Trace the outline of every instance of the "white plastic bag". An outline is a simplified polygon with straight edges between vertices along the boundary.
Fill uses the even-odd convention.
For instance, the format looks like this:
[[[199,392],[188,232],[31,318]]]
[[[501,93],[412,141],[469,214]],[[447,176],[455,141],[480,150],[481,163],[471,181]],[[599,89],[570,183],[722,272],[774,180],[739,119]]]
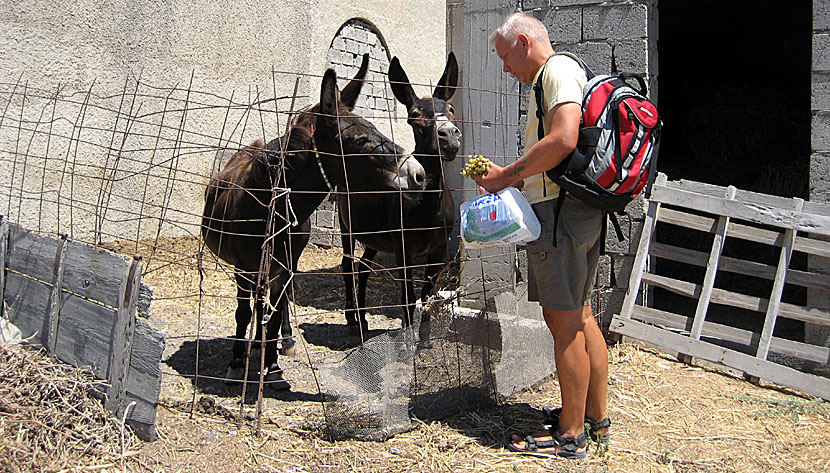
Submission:
[[[466,246],[474,248],[482,248],[508,245],[532,241],[539,238],[541,231],[541,225],[535,215],[530,204],[525,198],[520,191],[513,187],[509,187],[497,193],[482,195],[465,202],[460,206],[461,220],[461,236]]]

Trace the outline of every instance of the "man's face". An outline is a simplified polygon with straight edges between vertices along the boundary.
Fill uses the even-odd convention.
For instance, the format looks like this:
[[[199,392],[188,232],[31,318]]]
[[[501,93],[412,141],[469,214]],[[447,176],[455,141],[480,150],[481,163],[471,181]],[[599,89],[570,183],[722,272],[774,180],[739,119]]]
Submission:
[[[526,46],[521,37],[513,44],[508,40],[500,36],[496,36],[494,40],[494,45],[497,53],[503,64],[503,72],[509,73],[515,77],[521,82],[528,83],[533,80],[533,74],[530,70],[530,63],[527,58],[526,50]]]

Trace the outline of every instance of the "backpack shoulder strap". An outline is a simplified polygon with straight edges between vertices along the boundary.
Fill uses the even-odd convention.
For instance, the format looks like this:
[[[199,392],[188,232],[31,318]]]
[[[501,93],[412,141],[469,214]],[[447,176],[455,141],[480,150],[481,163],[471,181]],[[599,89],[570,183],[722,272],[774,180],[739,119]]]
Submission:
[[[537,108],[536,113],[538,120],[537,136],[540,141],[544,135],[544,128],[542,122],[542,117],[546,114],[547,110],[543,107],[544,99],[544,92],[542,82],[544,74],[544,70],[547,66],[547,62],[543,66],[533,87]],[[565,56],[569,57],[578,63],[579,66],[585,71],[587,80],[591,80],[595,75],[587,65],[577,56],[568,52],[560,52],[553,55],[554,56]]]
[[[539,74],[536,82],[533,87],[536,103],[536,115],[538,123],[537,128],[537,137],[539,141],[544,137],[545,133],[543,122],[543,118],[546,112],[542,104],[544,103],[544,94],[542,81],[547,63],[541,67],[542,68]]]

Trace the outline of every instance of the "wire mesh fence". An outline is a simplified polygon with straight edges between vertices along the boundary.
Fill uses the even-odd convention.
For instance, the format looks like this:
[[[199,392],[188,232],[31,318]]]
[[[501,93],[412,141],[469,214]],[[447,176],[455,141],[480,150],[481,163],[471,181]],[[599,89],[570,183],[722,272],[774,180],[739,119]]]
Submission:
[[[0,83],[0,208],[5,218],[39,233],[65,235],[70,239],[145,258],[144,278],[155,290],[150,321],[166,332],[164,399],[189,401],[192,409],[199,394],[213,394],[239,403],[238,418],[249,416],[260,422],[271,399],[320,403],[320,427],[333,437],[381,439],[410,428],[412,418],[437,419],[474,406],[496,402],[505,390],[525,387],[551,368],[513,363],[500,365],[508,351],[512,361],[535,357],[547,333],[538,311],[524,310],[521,293],[500,301],[496,294],[513,294],[520,279],[522,254],[516,248],[449,253],[438,262],[410,253],[402,240],[397,256],[382,255],[361,265],[371,247],[362,242],[352,249],[308,247],[311,213],[329,196],[339,201],[337,218],[345,229],[354,218],[386,224],[337,234],[371,244],[373,235],[418,239],[426,231],[445,230],[444,242],[458,232],[429,223],[425,228],[405,210],[439,196],[459,198],[475,193],[456,177],[464,154],[481,154],[461,149],[455,162],[433,155],[412,155],[394,143],[409,142],[407,117],[389,106],[385,115],[366,116],[368,127],[345,107],[325,108],[326,77],[274,71],[271,89],[252,87],[244,94],[223,95],[186,86],[160,87],[130,77],[119,92],[97,91],[94,83],[84,90],[42,89],[23,79]],[[462,121],[474,111],[458,111],[453,119],[460,128],[471,131],[485,125],[502,142],[516,139],[517,128],[498,106],[484,122]],[[364,308],[368,322],[346,327],[347,295],[367,291]],[[458,89],[460,102],[471,103],[470,95],[494,94],[494,103],[519,100],[514,93]],[[376,208],[358,206],[358,196],[377,196],[395,215],[376,215]],[[347,101],[362,82],[341,82],[339,99]],[[495,279],[487,275],[488,264],[505,265],[509,278]],[[294,356],[272,355],[262,344],[295,350]],[[427,298],[418,293],[424,283],[435,284]],[[368,290],[360,289],[361,272],[370,278]],[[415,283],[415,295],[404,290],[407,279]],[[514,156],[488,156],[498,164]]]

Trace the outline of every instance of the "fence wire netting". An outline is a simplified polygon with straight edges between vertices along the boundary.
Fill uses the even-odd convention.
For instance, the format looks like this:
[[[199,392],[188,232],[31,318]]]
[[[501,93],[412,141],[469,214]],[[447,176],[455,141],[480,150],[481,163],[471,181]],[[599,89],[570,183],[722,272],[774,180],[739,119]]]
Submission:
[[[319,427],[334,437],[384,438],[409,429],[414,419],[438,419],[473,407],[489,404],[538,380],[545,367],[531,362],[547,339],[539,310],[525,310],[520,289],[523,255],[514,248],[450,252],[440,266],[436,287],[428,299],[417,302],[411,324],[405,323],[406,306],[401,301],[401,269],[409,269],[418,297],[427,264],[415,255],[377,257],[371,268],[367,299],[368,329],[353,337],[345,332],[342,249],[319,243],[321,234],[338,243],[342,235],[337,221],[350,218],[336,213],[335,196],[360,194],[346,189],[303,191],[292,187],[291,153],[285,149],[288,140],[265,146],[272,184],[268,187],[247,187],[225,181],[221,186],[250,196],[266,211],[264,219],[239,222],[262,231],[257,234],[226,234],[227,238],[245,236],[245,251],[256,255],[259,270],[240,275],[258,293],[276,290],[268,282],[281,277],[297,344],[295,356],[278,356],[282,375],[290,384],[290,391],[273,391],[260,369],[262,331],[253,323],[246,327],[245,369],[249,382],[234,384],[227,378],[238,299],[234,262],[216,256],[202,239],[206,187],[241,149],[263,138],[266,143],[287,134],[300,113],[319,101],[322,76],[273,71],[271,84],[252,86],[243,93],[197,90],[192,76],[187,86],[161,87],[130,77],[118,91],[66,85],[44,90],[23,79],[0,84],[0,215],[35,232],[54,235],[143,258],[143,278],[154,290],[149,320],[166,334],[162,400],[198,406],[197,396],[213,395],[239,405],[239,419],[248,410],[260,421],[272,400],[319,402]],[[457,175],[468,154],[481,154],[472,146],[483,138],[475,131],[485,127],[499,149],[515,149],[519,127],[499,105],[481,122],[468,119],[480,111],[457,110],[454,122],[468,135],[454,162],[440,160],[442,181],[448,182],[456,205],[478,192]],[[392,141],[412,150],[412,132],[407,124],[406,109],[389,96],[384,107],[359,106],[358,111]],[[493,95],[495,104],[520,102],[517,93],[457,89],[456,101],[470,105],[472,95]],[[301,222],[297,203],[320,201],[319,210]],[[295,238],[284,238],[287,232],[312,241],[304,251]],[[513,155],[489,155],[496,164],[515,159]],[[386,91],[388,83],[365,82],[364,86]],[[268,340],[288,347],[286,333]],[[432,90],[433,84],[413,84],[419,92]],[[491,276],[487,268],[501,267],[501,278]],[[358,259],[364,252],[361,245],[349,258]],[[377,233],[398,232],[400,228],[378,229]],[[458,227],[447,237],[457,241]],[[221,213],[210,217],[228,223]],[[388,199],[402,199],[400,194],[390,193]],[[342,91],[348,77],[338,83]]]

